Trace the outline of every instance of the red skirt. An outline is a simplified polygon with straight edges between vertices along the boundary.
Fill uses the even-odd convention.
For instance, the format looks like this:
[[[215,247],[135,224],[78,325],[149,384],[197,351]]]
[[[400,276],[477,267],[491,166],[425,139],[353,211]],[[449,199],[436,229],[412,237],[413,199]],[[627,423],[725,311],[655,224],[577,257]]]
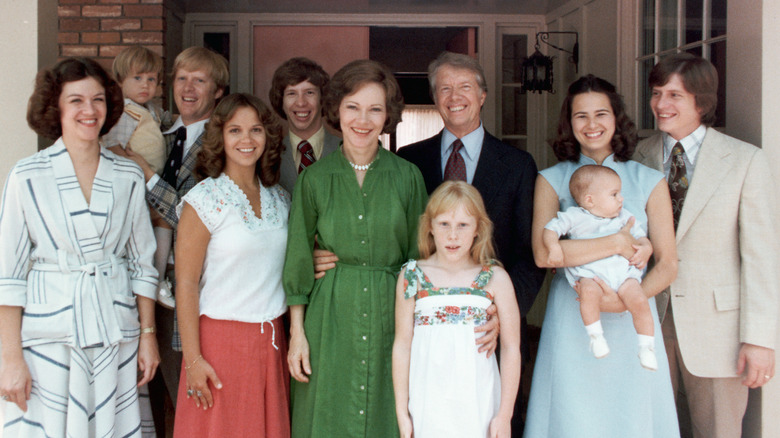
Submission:
[[[196,407],[194,400],[186,398],[186,371],[182,368],[175,418],[174,437],[218,437],[261,436],[271,438],[290,438],[289,395],[289,370],[287,364],[287,344],[281,317],[266,323],[250,323],[212,319],[202,315],[200,319],[200,343],[202,355],[211,365],[224,386],[218,391],[209,383],[214,401],[213,406],[206,410]]]

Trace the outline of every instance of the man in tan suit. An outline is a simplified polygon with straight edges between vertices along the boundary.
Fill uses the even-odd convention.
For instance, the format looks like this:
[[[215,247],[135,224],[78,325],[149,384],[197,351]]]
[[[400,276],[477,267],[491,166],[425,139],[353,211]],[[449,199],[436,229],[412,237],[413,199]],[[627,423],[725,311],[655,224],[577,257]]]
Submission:
[[[689,404],[693,436],[704,438],[740,437],[749,388],[757,388],[767,383],[775,374],[774,352],[776,341],[780,280],[777,272],[778,234],[774,216],[776,201],[767,160],[761,149],[720,133],[712,128],[717,100],[717,73],[709,61],[684,53],[665,57],[651,71],[649,82],[652,92],[650,104],[661,132],[638,144],[634,159],[667,174],[673,201],[679,261],[678,277],[659,299],[662,305],[668,303],[662,326],[675,392],[682,383]]]

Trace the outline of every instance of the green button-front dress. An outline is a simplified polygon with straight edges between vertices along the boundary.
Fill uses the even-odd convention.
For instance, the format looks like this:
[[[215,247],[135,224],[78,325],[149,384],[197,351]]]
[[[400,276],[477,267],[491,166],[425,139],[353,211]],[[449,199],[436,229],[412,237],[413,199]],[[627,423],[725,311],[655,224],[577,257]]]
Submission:
[[[394,335],[394,290],[400,266],[409,259],[417,257],[416,235],[418,220],[424,210],[427,197],[424,182],[417,167],[380,147],[377,158],[366,173],[362,189],[358,184],[355,173],[340,150],[327,156],[301,173],[293,194],[287,251],[283,279],[289,305],[306,304],[304,327],[310,348],[312,372],[309,383],[292,382],[292,434],[293,438],[324,437],[398,437],[391,372],[391,354]],[[314,280],[312,254],[315,234],[321,247],[335,253],[341,261],[321,279]]]

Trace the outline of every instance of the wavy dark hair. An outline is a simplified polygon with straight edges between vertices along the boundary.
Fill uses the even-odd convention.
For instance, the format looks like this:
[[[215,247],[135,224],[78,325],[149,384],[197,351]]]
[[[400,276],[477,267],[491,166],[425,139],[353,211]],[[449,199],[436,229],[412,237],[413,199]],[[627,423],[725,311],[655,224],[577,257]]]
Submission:
[[[233,117],[239,108],[251,108],[256,112],[265,130],[266,140],[263,153],[256,164],[255,172],[264,186],[269,187],[279,182],[281,157],[284,150],[282,142],[282,126],[274,112],[260,99],[253,95],[245,93],[233,93],[221,99],[206,126],[202,148],[198,156],[195,171],[196,177],[200,180],[210,177],[214,178],[219,176],[224,169],[226,160],[223,132],[224,127]]]
[[[323,105],[327,122],[335,129],[341,132],[339,110],[343,98],[355,92],[364,85],[370,83],[376,83],[382,86],[386,93],[386,112],[387,116],[381,133],[393,133],[401,119],[402,112],[404,107],[404,102],[400,87],[391,71],[385,66],[378,62],[364,59],[350,62],[335,73],[330,82],[326,85]]]
[[[616,92],[616,88],[610,82],[589,74],[576,80],[569,86],[567,94],[563,102],[558,123],[557,136],[552,143],[553,151],[560,162],[566,160],[578,162],[580,154],[580,145],[574,135],[571,122],[573,100],[577,95],[590,92],[605,94],[610,102],[615,119],[615,132],[611,140],[611,144],[615,161],[628,161],[633,154],[637,141],[637,130],[635,124],[627,115],[622,97]]]
[[[78,81],[90,77],[96,80],[105,90],[106,102],[106,117],[100,132],[101,136],[109,132],[119,119],[124,110],[124,102],[121,88],[110,76],[100,64],[89,58],[78,57],[63,59],[51,68],[42,70],[36,75],[34,90],[28,102],[27,115],[27,123],[38,135],[53,140],[62,136],[61,113],[59,105],[59,99],[63,88],[66,83]]]

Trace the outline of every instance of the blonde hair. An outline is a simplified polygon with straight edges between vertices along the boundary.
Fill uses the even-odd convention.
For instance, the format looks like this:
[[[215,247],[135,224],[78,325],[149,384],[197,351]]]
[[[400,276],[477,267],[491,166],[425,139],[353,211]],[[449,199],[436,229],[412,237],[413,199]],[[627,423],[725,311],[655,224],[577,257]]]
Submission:
[[[126,77],[133,73],[156,73],[158,82],[162,79],[163,65],[163,60],[159,55],[149,49],[142,46],[131,46],[121,51],[115,58],[112,65],[112,72],[115,79],[118,83],[122,83]]]
[[[447,181],[442,184],[432,193],[425,210],[420,219],[418,231],[418,248],[422,259],[428,258],[437,251],[432,233],[432,221],[437,216],[455,210],[459,205],[463,205],[468,213],[476,219],[477,223],[476,236],[470,250],[471,258],[477,263],[483,265],[491,263],[498,264],[495,260],[495,252],[492,240],[493,224],[487,214],[481,195],[472,185],[462,181]]]
[[[191,71],[202,70],[206,72],[215,83],[218,89],[224,90],[229,84],[229,72],[227,60],[221,55],[211,50],[201,47],[189,47],[183,51],[175,58],[172,75],[175,79],[179,69]]]

